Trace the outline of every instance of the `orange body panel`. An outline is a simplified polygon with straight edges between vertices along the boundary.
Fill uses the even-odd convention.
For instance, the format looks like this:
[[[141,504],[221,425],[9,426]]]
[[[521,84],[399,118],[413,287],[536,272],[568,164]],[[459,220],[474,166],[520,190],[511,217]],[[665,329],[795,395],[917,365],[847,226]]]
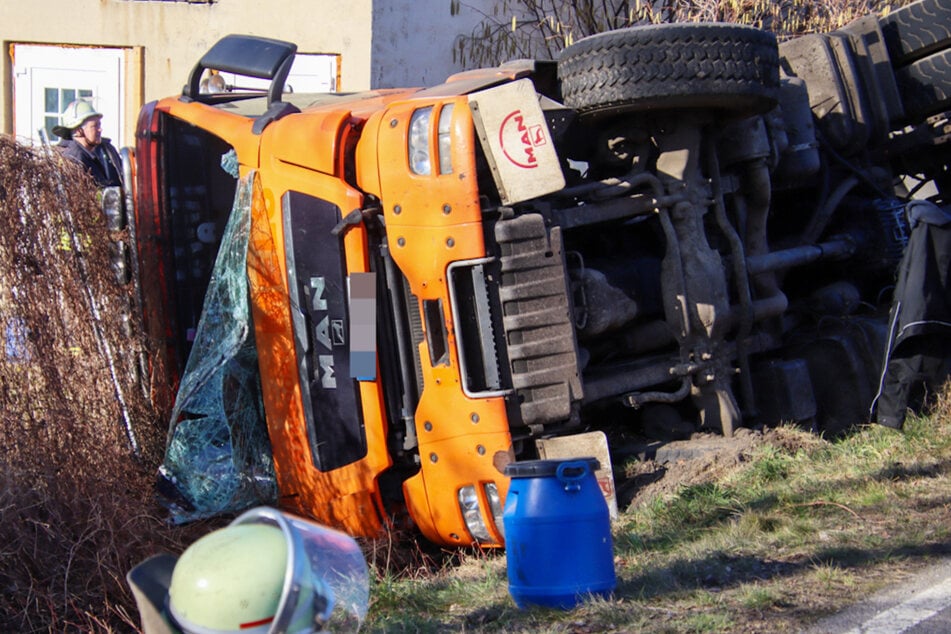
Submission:
[[[475,138],[471,114],[465,96],[439,100],[434,107],[434,122],[442,108],[453,105],[451,125],[452,174],[413,175],[407,163],[408,127],[413,111],[432,103],[414,99],[396,103],[369,123],[358,152],[358,178],[370,188],[378,187],[388,231],[387,238],[391,254],[406,277],[412,291],[419,300],[440,300],[444,310],[449,358],[448,365],[433,365],[426,343],[420,345],[424,385],[416,415],[421,471],[404,483],[404,493],[410,513],[426,537],[436,542],[453,545],[472,543],[459,509],[458,492],[462,486],[474,485],[482,498],[482,484],[494,481],[504,500],[509,480],[503,476],[504,467],[511,459],[511,439],[503,398],[470,398],[464,394],[455,337],[447,273],[450,263],[484,258],[485,250],[475,163]],[[439,152],[434,140],[429,149],[434,157]],[[499,545],[503,539],[496,530],[494,536]],[[489,509],[485,499],[481,499],[481,509]]]
[[[166,195],[157,168],[161,158],[159,146],[149,140],[159,132],[154,102],[143,107],[137,125],[136,166],[134,183],[138,205],[136,211],[138,271],[141,294],[141,304],[144,326],[151,340],[164,343],[149,353],[150,397],[160,415],[167,416],[172,410],[179,377],[178,373],[179,361],[175,356],[172,330],[168,313],[169,301],[166,278],[169,273],[163,266],[159,246],[156,240],[148,239],[163,232],[164,219],[162,211]]]
[[[193,124],[225,140],[232,145],[242,166],[255,168],[258,164],[260,138],[252,133],[253,120],[238,114],[223,112],[217,109],[193,102],[186,102],[173,98],[166,98],[157,103],[156,109]]]
[[[320,472],[312,462],[305,426],[289,300],[281,207],[281,198],[287,190],[305,193],[336,204],[344,215],[362,205],[362,195],[334,175],[309,170],[305,163],[317,161],[317,168],[338,170],[333,163],[340,134],[349,119],[349,111],[314,115],[291,115],[284,124],[267,129],[262,136],[260,174],[263,185],[263,204],[255,206],[252,216],[252,239],[249,265],[255,326],[261,370],[264,381],[265,406],[282,504],[314,518],[341,527],[355,535],[374,536],[381,531],[381,504],[374,480],[391,464],[387,451],[382,392],[378,382],[361,382],[360,389],[368,452],[364,459],[329,472]],[[344,237],[347,273],[369,271],[365,231],[359,226],[348,231]]]
[[[170,99],[159,103],[159,108],[217,135],[235,148],[243,175],[257,169],[249,250],[248,271],[265,409],[282,506],[361,536],[376,536],[382,529],[381,506],[375,480],[391,463],[387,451],[381,388],[376,382],[361,382],[360,392],[368,451],[363,459],[329,472],[320,472],[313,464],[306,428],[292,324],[285,247],[282,198],[287,191],[299,192],[336,204],[344,215],[362,205],[363,195],[339,178],[343,162],[339,147],[351,117],[348,109],[292,115],[258,135],[251,133],[252,120],[203,105]],[[347,273],[369,271],[365,232],[361,227],[355,227],[344,236]]]

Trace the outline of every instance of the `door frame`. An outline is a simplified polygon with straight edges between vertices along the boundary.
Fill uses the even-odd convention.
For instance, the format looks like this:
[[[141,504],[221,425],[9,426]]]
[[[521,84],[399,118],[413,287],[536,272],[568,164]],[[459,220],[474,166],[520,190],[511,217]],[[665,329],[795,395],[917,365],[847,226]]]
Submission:
[[[13,134],[17,134],[16,124],[17,108],[22,102],[16,93],[17,67],[17,49],[31,51],[42,46],[53,49],[94,50],[107,50],[119,53],[119,64],[117,70],[117,76],[119,84],[118,96],[115,105],[118,135],[112,140],[117,147],[134,145],[134,134],[138,113],[144,100],[144,48],[140,46],[127,47],[123,46],[91,45],[78,46],[72,44],[37,42],[11,42],[8,47],[9,57],[10,79],[6,88],[9,94],[10,130]]]

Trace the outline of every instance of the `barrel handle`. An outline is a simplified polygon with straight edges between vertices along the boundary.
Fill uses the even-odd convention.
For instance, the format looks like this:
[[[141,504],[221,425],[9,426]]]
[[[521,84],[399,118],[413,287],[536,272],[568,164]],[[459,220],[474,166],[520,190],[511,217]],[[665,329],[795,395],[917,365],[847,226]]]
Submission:
[[[558,465],[556,472],[556,476],[563,485],[566,492],[576,492],[581,490],[581,481],[589,472],[588,464],[583,461],[573,461],[571,462],[564,462]]]

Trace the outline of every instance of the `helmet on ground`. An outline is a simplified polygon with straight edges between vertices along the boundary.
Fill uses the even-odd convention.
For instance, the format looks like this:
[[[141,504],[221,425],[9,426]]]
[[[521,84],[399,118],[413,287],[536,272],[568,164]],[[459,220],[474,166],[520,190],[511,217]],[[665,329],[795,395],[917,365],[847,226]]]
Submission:
[[[198,539],[179,557],[168,554],[155,555],[135,566],[127,575],[141,616],[144,634],[219,634],[236,632],[258,634],[300,634],[323,631],[328,627],[336,631],[357,631],[366,615],[369,596],[368,568],[359,544],[349,535],[269,507],[260,507],[245,512],[227,526]]]
[[[287,567],[287,544],[280,528],[264,524],[247,524],[220,529],[202,537],[187,548],[175,565],[169,588],[169,609],[174,619],[187,632],[229,631],[267,632],[279,609]]]
[[[267,507],[246,511],[226,527],[205,535],[188,547],[177,560],[170,555],[153,557],[130,571],[129,580],[142,614],[145,634],[213,634],[238,632],[256,634],[299,634],[323,631],[326,626],[355,631],[366,616],[369,589],[367,565],[359,545],[349,535]]]
[[[104,116],[95,109],[90,101],[85,99],[81,99],[70,102],[61,115],[62,119],[62,124],[53,127],[52,132],[56,135],[62,138],[67,139],[71,138],[73,131],[85,123],[89,118],[100,117]]]

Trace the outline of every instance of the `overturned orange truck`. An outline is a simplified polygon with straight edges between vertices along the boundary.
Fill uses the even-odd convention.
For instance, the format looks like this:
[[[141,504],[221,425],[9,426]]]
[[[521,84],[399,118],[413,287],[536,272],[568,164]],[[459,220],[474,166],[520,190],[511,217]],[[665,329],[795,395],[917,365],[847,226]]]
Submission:
[[[923,27],[928,1],[836,31],[783,43],[757,29],[725,24],[653,25],[595,35],[566,48],[557,62],[518,60],[496,68],[464,72],[434,87],[318,95],[289,92],[284,84],[297,47],[279,40],[235,35],[222,39],[196,64],[181,94],[150,103],[140,113],[134,157],[134,227],[141,301],[146,327],[168,344],[151,352],[153,391],[176,384],[186,366],[228,220],[239,188],[245,187],[249,219],[245,272],[263,411],[280,506],[362,536],[376,536],[392,524],[411,524],[436,543],[502,545],[507,463],[541,456],[540,442],[601,431],[614,461],[630,457],[630,439],[661,427],[732,434],[737,427],[793,421],[831,433],[869,419],[888,337],[889,290],[908,235],[903,210],[912,197],[947,205],[950,44]],[[210,73],[264,79],[267,88],[204,91]]]

